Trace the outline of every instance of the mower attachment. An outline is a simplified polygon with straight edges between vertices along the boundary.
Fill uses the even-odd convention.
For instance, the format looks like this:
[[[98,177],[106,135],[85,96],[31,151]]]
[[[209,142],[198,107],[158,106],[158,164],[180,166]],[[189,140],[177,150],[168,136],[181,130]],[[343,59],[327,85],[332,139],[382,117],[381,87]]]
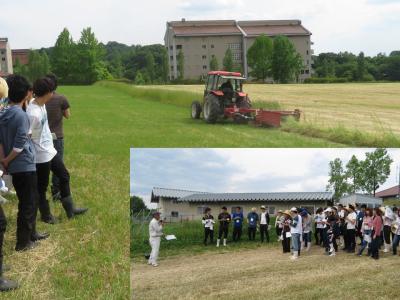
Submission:
[[[297,109],[293,111],[277,111],[260,109],[242,108],[238,108],[236,106],[232,107],[225,108],[224,113],[225,117],[234,119],[241,118],[245,120],[251,120],[255,122],[255,124],[262,126],[280,127],[282,118],[288,116],[292,116],[298,121],[300,118],[301,112]]]

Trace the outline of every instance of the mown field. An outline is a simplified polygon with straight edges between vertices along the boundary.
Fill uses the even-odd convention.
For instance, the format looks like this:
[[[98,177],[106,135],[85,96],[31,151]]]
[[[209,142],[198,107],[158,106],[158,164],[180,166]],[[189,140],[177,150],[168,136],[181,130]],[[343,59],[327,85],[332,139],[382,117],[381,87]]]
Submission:
[[[126,105],[131,99],[108,94],[107,89],[96,87],[61,87],[60,92],[66,94],[72,106],[72,118],[65,122],[66,164],[71,174],[72,190],[76,203],[89,207],[88,215],[68,221],[59,203],[51,204],[53,213],[60,218],[60,223],[53,226],[38,222],[40,230],[50,232],[51,236],[32,251],[17,254],[13,249],[15,245],[16,200],[11,198],[9,203],[3,206],[8,218],[8,227],[5,237],[5,263],[13,267],[5,276],[20,281],[21,288],[13,292],[1,294],[0,299],[129,299],[129,265],[129,201],[128,197],[129,177],[129,148],[132,140],[128,138],[132,127],[128,126],[130,118],[129,110],[134,110],[133,106]]]
[[[334,141],[343,141],[343,131],[356,131],[369,134],[363,139],[355,142],[360,145],[379,136],[387,135],[387,138],[376,141],[387,146],[399,147],[400,129],[400,121],[396,116],[400,110],[400,83],[355,83],[353,84],[304,84],[272,85],[248,84],[244,86],[245,91],[249,93],[250,98],[257,103],[270,102],[279,104],[282,108],[289,109],[300,108],[303,114],[300,126],[287,126],[285,130],[312,136],[324,137]],[[204,85],[183,85],[181,86],[154,86],[150,88],[157,89],[175,91],[186,91],[197,94],[201,97]]]
[[[217,251],[193,256],[189,254],[171,257],[161,261],[157,268],[141,263],[133,264],[131,271],[132,299],[272,299],[330,299],[334,300],[341,299],[398,299],[398,269],[400,257],[389,254],[381,255],[381,259],[376,261],[366,256],[360,257],[340,251],[335,257],[329,257],[323,254],[324,250],[318,246],[313,246],[310,252],[302,254],[296,262],[289,259],[290,254],[282,254],[282,248],[274,245],[239,251],[230,251],[230,245],[225,249],[221,248]]]

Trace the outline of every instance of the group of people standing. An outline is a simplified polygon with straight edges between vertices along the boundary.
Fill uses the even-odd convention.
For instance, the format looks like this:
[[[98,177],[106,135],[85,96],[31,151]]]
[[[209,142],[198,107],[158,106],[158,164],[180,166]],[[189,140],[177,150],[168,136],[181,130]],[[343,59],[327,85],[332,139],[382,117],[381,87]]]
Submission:
[[[18,207],[16,241],[15,251],[27,251],[36,247],[39,241],[49,237],[49,233],[39,233],[36,229],[36,220],[38,209],[42,221],[49,224],[56,224],[57,220],[51,212],[49,202],[46,195],[50,179],[50,172],[53,173],[51,192],[55,201],[59,199],[68,218],[85,213],[88,208],[75,208],[70,188],[70,175],[63,161],[64,138],[63,133],[63,118],[68,118],[70,114],[69,103],[65,97],[55,92],[57,88],[57,79],[53,74],[37,79],[32,86],[24,76],[12,75],[5,80],[0,77],[0,168],[12,177],[12,184],[18,199]],[[6,268],[3,263],[3,256],[2,247],[7,224],[4,212],[0,204],[0,291],[7,291],[19,287],[16,282],[6,279],[2,275]]]
[[[392,249],[393,255],[397,255],[397,250],[400,240],[400,211],[395,207],[385,207],[369,208],[365,205],[349,205],[345,208],[341,203],[337,206],[324,208],[318,208],[314,216],[313,216],[305,209],[292,208],[291,210],[279,211],[276,220],[276,228],[279,239],[282,243],[283,253],[292,252],[291,259],[298,259],[301,249],[309,250],[311,245],[312,223],[314,223],[314,230],[315,244],[325,248],[325,255],[335,256],[341,246],[343,251],[350,253],[354,253],[361,257],[367,248],[367,255],[374,259],[379,259],[379,251],[383,246],[383,252],[387,253]],[[357,250],[357,240],[359,240],[358,246]]]
[[[220,247],[221,238],[225,247],[227,245],[227,241],[230,224],[233,223],[233,229],[232,240],[235,242],[240,241],[243,230],[243,225],[246,219],[247,224],[248,238],[250,241],[254,241],[256,236],[257,228],[259,228],[261,242],[270,241],[268,229],[269,231],[270,216],[264,205],[260,207],[261,212],[257,214],[257,210],[254,206],[245,219],[241,207],[236,207],[234,213],[229,214],[226,207],[224,206],[218,216],[219,227],[218,230],[218,236],[216,246]],[[202,223],[204,227],[204,245],[207,245],[208,242],[212,244],[214,243],[214,224],[216,223],[212,214],[211,213],[211,208],[206,208],[202,219]]]

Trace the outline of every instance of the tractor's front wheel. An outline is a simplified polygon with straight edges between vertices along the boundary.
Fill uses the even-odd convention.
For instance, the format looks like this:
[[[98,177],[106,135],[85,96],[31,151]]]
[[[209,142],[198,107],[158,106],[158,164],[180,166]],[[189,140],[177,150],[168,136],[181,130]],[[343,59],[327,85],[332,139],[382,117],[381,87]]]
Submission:
[[[207,123],[212,123],[210,124],[216,123],[217,120],[220,114],[220,107],[218,98],[214,95],[209,95],[206,100],[204,106],[203,116]]]
[[[191,107],[191,117],[194,119],[199,119],[202,111],[202,109],[201,105],[199,101],[193,101]]]

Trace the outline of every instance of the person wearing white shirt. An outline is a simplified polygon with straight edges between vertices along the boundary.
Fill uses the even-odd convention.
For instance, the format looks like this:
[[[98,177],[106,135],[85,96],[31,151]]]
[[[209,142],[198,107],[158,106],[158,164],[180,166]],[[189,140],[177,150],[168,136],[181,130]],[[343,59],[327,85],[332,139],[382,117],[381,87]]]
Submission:
[[[163,223],[161,219],[160,221],[160,213],[156,211],[153,215],[153,219],[151,221],[149,225],[149,242],[152,250],[148,261],[148,264],[153,266],[156,267],[158,266],[157,260],[158,260],[161,238],[163,235]]]
[[[61,198],[61,202],[68,218],[85,213],[89,209],[85,208],[75,208],[70,189],[70,176],[60,156],[54,148],[52,135],[49,128],[45,105],[52,97],[54,89],[54,83],[47,77],[36,80],[33,87],[33,91],[36,98],[31,101],[27,108],[27,113],[30,123],[30,132],[32,140],[36,153],[37,188],[39,195],[39,207],[42,221],[53,225],[56,221],[50,211],[50,207],[46,195],[49,182],[50,170],[59,178],[60,182]]]
[[[292,221],[290,225],[290,229],[292,241],[293,256],[292,254],[291,259],[293,260],[298,259],[299,253],[300,255],[300,250],[302,231],[302,219],[298,212],[297,208],[293,207],[291,210]]]
[[[348,247],[347,252],[349,253],[353,253],[355,252],[356,242],[355,237],[357,216],[353,205],[349,205],[347,208],[348,214],[345,220],[345,221],[347,225],[347,237],[348,241],[347,243]]]
[[[383,228],[384,248],[383,252],[385,253],[389,252],[390,247],[392,243],[391,242],[391,227],[393,222],[395,218],[392,209],[388,206],[387,205],[384,209],[383,224]]]
[[[392,244],[393,255],[397,255],[397,248],[399,244],[400,240],[400,211],[399,209],[395,207],[393,210],[394,224],[398,226],[397,227],[394,233]]]
[[[265,242],[264,241],[264,235],[265,237],[267,242],[269,243],[269,234],[268,229],[270,218],[269,214],[266,210],[265,206],[261,206],[260,221],[260,233],[261,243]]]
[[[315,226],[315,232],[314,236],[316,241],[316,245],[322,246],[321,245],[323,242],[323,229],[324,225],[322,221],[323,219],[323,208],[318,208],[316,211],[314,218]]]
[[[213,232],[214,225],[215,223],[214,218],[211,214],[211,208],[206,208],[205,211],[205,213],[202,219],[202,223],[204,227],[204,242],[203,242],[206,247],[208,238],[210,239],[210,243],[213,244],[213,240],[214,234],[213,236],[214,230]]]

